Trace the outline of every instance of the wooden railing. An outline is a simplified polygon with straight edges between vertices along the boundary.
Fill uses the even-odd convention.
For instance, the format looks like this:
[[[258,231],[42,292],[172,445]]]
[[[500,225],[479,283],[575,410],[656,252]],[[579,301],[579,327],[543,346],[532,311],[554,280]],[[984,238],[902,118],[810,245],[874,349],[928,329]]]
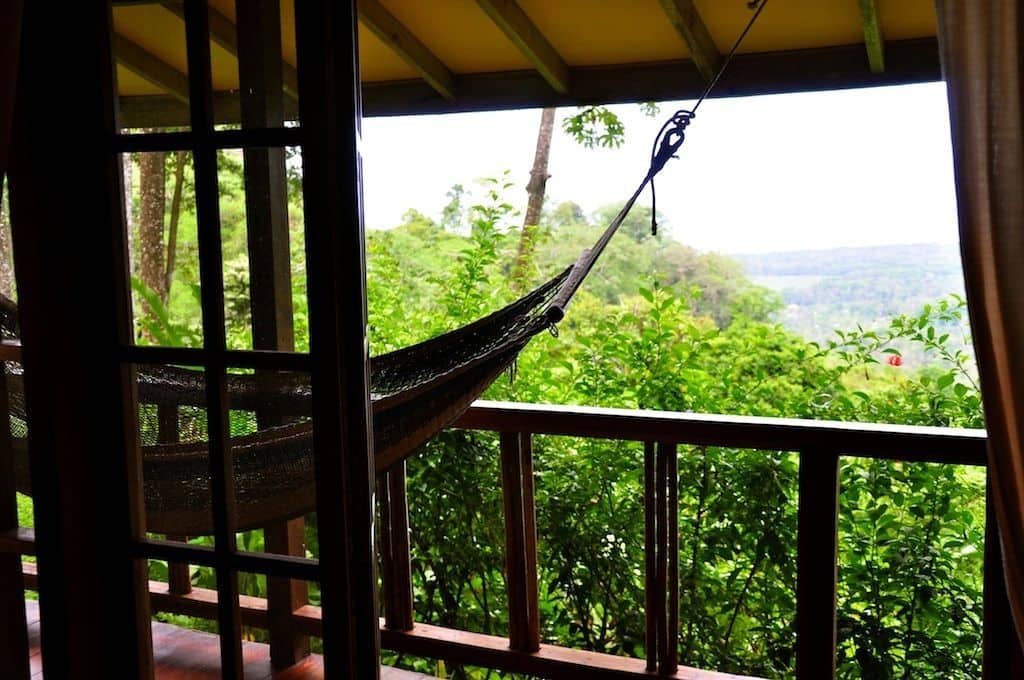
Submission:
[[[986,441],[984,431],[917,427],[488,402],[478,402],[453,425],[457,428],[499,432],[504,507],[509,629],[505,638],[415,623],[409,549],[409,528],[404,466],[399,465],[379,480],[383,593],[382,647],[396,652],[542,676],[602,678],[679,677],[704,679],[734,677],[679,666],[677,658],[679,599],[678,585],[677,446],[698,445],[795,452],[799,455],[796,611],[796,677],[804,680],[834,677],[836,661],[836,596],[839,457],[843,455],[905,461],[986,466]],[[557,435],[644,442],[644,459],[646,659],[632,659],[541,644],[538,600],[536,515],[534,501],[532,436]],[[1020,660],[1003,584],[994,515],[988,503],[984,579],[984,678],[1003,678]],[[217,616],[216,591],[151,582],[152,609],[213,619]],[[241,619],[247,625],[266,628],[271,624],[265,599],[241,597]],[[302,634],[319,635],[320,609],[306,604],[293,611],[292,622]],[[32,535],[24,530],[0,536],[0,553],[31,553]],[[26,585],[34,586],[34,565],[25,565]]]

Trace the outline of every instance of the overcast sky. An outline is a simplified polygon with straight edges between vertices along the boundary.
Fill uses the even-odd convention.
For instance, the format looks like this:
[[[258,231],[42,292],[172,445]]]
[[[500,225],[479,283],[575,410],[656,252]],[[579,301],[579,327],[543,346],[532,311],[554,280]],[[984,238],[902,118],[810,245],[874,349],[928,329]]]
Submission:
[[[678,240],[703,250],[736,253],[908,243],[955,243],[957,238],[951,152],[944,84],[935,83],[911,86],[711,100],[704,103],[689,130],[678,160],[671,162],[658,178],[658,208],[668,222],[661,227]],[[538,110],[369,119],[364,122],[365,215],[369,229],[393,227],[410,207],[435,217],[439,215],[452,184],[474,187],[477,179],[509,171],[516,184],[507,198],[514,204],[525,207],[525,185],[532,162],[540,114]],[[626,143],[617,150],[585,150],[557,129],[551,152],[548,206],[571,199],[590,213],[605,204],[626,199],[645,172],[653,136],[670,113],[688,103],[664,103],[657,118],[646,118],[635,104],[612,107],[626,123]],[[558,123],[573,110],[559,109]]]

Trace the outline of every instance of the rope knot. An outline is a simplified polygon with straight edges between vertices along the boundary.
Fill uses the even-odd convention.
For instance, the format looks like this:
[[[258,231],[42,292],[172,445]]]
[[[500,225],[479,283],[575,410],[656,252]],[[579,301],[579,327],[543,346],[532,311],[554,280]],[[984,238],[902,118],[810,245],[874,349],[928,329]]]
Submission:
[[[657,236],[656,201],[656,196],[654,184],[654,178],[664,167],[669,160],[676,157],[676,153],[685,140],[685,131],[696,115],[694,111],[684,109],[675,112],[663,126],[656,138],[652,153],[649,175],[652,199],[651,230],[652,236]]]

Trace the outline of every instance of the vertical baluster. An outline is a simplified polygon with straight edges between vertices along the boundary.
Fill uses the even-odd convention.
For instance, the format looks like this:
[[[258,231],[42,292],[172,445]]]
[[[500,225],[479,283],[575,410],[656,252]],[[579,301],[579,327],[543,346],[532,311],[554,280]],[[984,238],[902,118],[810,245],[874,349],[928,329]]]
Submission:
[[[377,478],[376,485],[379,513],[379,520],[377,524],[378,548],[381,570],[381,587],[382,605],[384,613],[385,625],[389,630],[394,628],[396,619],[392,585],[394,581],[393,560],[393,543],[391,535],[390,517],[391,515],[387,473]]]
[[[170,404],[158,404],[157,409],[157,439],[160,444],[172,444],[180,441],[180,434],[177,409],[176,405]],[[175,595],[184,595],[190,593],[192,588],[189,564],[170,562],[168,566],[168,592]],[[187,542],[188,536],[169,534],[167,538],[174,541]]]
[[[679,581],[678,562],[678,465],[676,443],[646,442],[644,461],[645,554],[645,587],[647,670],[662,675],[674,675],[678,668]]]
[[[664,445],[658,442],[655,449],[656,462],[655,467],[656,557],[655,582],[658,601],[656,606],[657,620],[657,665],[659,673],[664,673],[667,667],[669,642],[667,625],[667,585],[668,579],[667,566],[668,558],[667,554],[668,544],[667,501],[666,495],[667,459]]]
[[[521,433],[520,438],[520,448],[522,478],[521,482],[524,519],[525,553],[525,589],[528,620],[523,651],[534,652],[540,649],[540,632],[539,609],[537,553],[537,537],[533,461],[532,437],[530,433]]]
[[[405,462],[399,462],[383,476],[378,485],[378,495],[381,500],[381,553],[385,618],[386,627],[393,630],[407,631],[413,629],[414,621],[406,482]]]
[[[652,672],[657,669],[658,611],[659,598],[657,589],[656,570],[657,560],[656,523],[656,482],[655,447],[653,442],[644,442],[644,504],[645,526],[644,536],[645,552],[645,616],[646,620],[645,641],[648,671]]]
[[[506,565],[510,648],[518,650],[524,648],[527,626],[527,612],[525,566],[525,533],[521,487],[522,470],[519,448],[519,438],[517,433],[504,433],[500,434],[501,471],[504,507],[506,547]]]
[[[668,543],[667,548],[667,639],[666,655],[659,663],[661,673],[668,675],[675,674],[678,668],[679,588],[679,559],[678,496],[678,452],[675,444],[661,443],[662,455],[666,458],[667,518]]]
[[[983,656],[982,679],[989,680],[1024,677],[1024,656],[1014,626],[1004,578],[1001,545],[993,494],[993,486],[990,479],[987,485],[986,496],[986,521],[983,584],[984,593],[983,618]]]
[[[831,451],[808,450],[800,452],[797,565],[797,664],[796,677],[800,680],[821,680],[835,677],[836,663],[836,602],[839,469],[839,455]]]

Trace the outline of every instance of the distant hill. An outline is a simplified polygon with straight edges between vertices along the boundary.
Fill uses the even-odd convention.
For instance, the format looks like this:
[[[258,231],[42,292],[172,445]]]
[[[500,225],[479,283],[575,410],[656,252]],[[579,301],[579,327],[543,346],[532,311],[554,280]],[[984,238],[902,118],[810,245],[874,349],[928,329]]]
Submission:
[[[963,295],[964,288],[958,246],[950,244],[910,244],[903,245],[731,255],[742,264],[751,281],[780,292],[786,305],[778,320],[810,340],[822,340],[832,335],[833,329],[854,327],[859,323],[866,328],[882,323],[894,315],[916,312],[925,304],[953,293]]]

